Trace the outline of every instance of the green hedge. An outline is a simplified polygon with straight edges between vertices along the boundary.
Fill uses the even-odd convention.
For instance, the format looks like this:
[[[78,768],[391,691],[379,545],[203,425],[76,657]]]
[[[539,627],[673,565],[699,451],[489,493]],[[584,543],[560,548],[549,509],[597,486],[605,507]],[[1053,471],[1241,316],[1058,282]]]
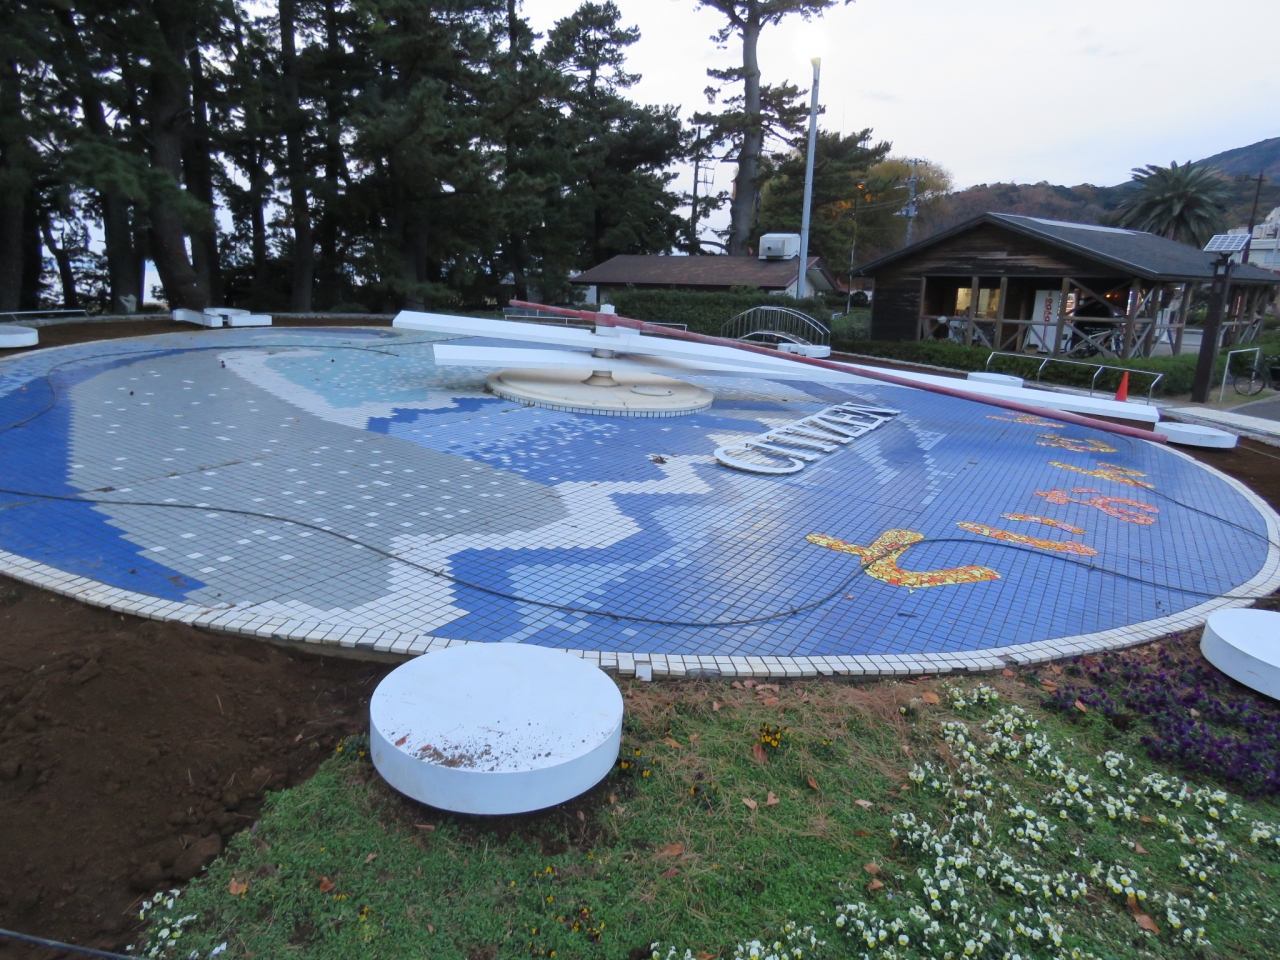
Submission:
[[[926,341],[901,341],[889,342],[840,339],[833,343],[832,349],[905,362],[938,366],[961,371],[989,370],[1022,376],[1033,381],[1042,357],[997,357],[987,366],[990,350],[982,347],[969,347],[948,342]],[[1179,355],[1132,359],[1126,361],[1095,358],[1097,362],[1137,372],[1148,371],[1164,375],[1152,395],[1165,397],[1190,393],[1198,357],[1194,352]],[[1087,367],[1050,362],[1046,364],[1040,379],[1044,382],[1089,388],[1094,371]],[[1122,375],[1118,371],[1106,370],[1099,375],[1095,385],[1101,391],[1115,391]],[[1130,396],[1145,396],[1150,378],[1138,374],[1130,379]],[[1265,355],[1280,352],[1280,343],[1269,340],[1258,341]],[[1220,383],[1226,360],[1225,352],[1218,359],[1214,383]],[[1243,365],[1237,357],[1237,372]]]
[[[755,306],[784,306],[805,313],[825,324],[829,324],[832,313],[843,308],[843,298],[837,306],[820,297],[798,300],[765,292],[757,288],[734,288],[727,291],[708,292],[681,290],[650,290],[628,289],[608,292],[605,301],[613,304],[618,314],[649,322],[684,323],[690,331],[708,335],[718,335],[722,325],[734,316]]]

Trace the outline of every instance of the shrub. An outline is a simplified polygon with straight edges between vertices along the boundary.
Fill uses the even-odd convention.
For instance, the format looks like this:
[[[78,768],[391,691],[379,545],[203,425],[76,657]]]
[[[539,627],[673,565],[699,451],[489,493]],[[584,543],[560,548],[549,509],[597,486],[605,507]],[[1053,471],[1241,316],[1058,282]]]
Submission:
[[[755,306],[782,306],[797,310],[829,325],[834,311],[843,308],[842,297],[838,305],[819,296],[798,300],[766,292],[757,288],[733,288],[727,291],[696,291],[673,289],[647,290],[632,289],[616,290],[607,294],[605,301],[613,304],[619,314],[648,322],[684,323],[690,331],[708,335],[718,335],[723,324],[732,317]]]

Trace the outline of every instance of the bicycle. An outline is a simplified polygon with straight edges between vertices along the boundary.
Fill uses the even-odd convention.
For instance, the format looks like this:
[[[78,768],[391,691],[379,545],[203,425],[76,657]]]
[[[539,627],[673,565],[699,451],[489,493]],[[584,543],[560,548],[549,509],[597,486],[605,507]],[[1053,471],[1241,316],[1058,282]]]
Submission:
[[[1274,390],[1280,389],[1280,354],[1260,359],[1254,363],[1248,371],[1233,377],[1233,388],[1239,395],[1252,396],[1261,392],[1265,387]]]

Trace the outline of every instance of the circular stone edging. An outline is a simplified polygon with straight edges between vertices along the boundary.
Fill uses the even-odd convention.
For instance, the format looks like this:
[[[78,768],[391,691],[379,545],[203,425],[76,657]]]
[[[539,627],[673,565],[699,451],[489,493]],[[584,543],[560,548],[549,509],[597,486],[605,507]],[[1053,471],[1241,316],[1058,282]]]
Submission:
[[[1239,492],[1265,520],[1269,542],[1268,557],[1257,574],[1232,592],[1168,616],[1093,633],[954,653],[840,655],[801,657],[668,654],[563,650],[619,677],[670,678],[748,677],[781,679],[839,675],[866,677],[996,671],[1013,665],[1028,665],[1134,646],[1177,631],[1201,627],[1213,611],[1250,606],[1254,600],[1280,589],[1280,515],[1246,484],[1168,444],[1165,449],[1218,477]],[[253,614],[252,605],[211,607],[167,599],[111,586],[0,549],[0,575],[95,606],[148,619],[180,622],[220,633],[252,637],[321,654],[372,655],[411,658],[433,651],[485,642],[445,639],[428,634]],[[71,350],[75,344],[45,349]]]

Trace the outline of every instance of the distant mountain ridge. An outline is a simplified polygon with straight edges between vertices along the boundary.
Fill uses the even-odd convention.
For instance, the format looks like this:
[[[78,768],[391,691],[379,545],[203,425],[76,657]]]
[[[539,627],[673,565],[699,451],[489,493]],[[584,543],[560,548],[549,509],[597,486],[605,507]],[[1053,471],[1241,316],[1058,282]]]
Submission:
[[[1089,224],[1112,223],[1123,201],[1138,187],[1131,181],[1113,186],[1032,184],[980,184],[952,194],[936,203],[922,218],[923,235],[932,235],[986,212],[999,212]],[[1247,225],[1256,187],[1254,182],[1237,182],[1232,178],[1241,174],[1256,176],[1260,168],[1272,182],[1264,184],[1259,204],[1259,220],[1280,203],[1280,136],[1216,154],[1199,162],[1215,167],[1229,180],[1228,220],[1232,227]]]

